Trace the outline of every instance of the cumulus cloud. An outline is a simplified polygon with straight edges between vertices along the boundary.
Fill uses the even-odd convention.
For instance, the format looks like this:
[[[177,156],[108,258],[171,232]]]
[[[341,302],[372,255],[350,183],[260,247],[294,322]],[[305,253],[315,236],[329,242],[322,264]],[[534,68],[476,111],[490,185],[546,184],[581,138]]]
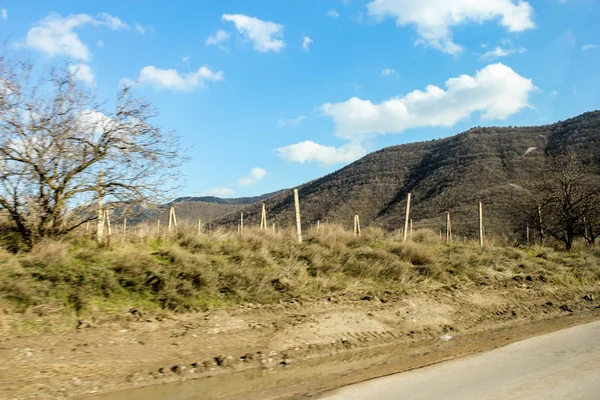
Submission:
[[[381,73],[381,76],[386,77],[393,77],[397,79],[399,79],[399,75],[397,71],[395,69],[391,68],[385,68],[387,69],[383,69]]]
[[[327,166],[354,161],[366,154],[366,149],[360,143],[356,142],[346,144],[339,147],[329,146],[325,146],[312,141],[304,141],[299,143],[275,149],[279,156],[289,161],[299,163],[314,162],[322,165]]]
[[[74,64],[69,66],[69,70],[72,75],[78,80],[83,82],[91,87],[95,87],[95,77],[91,69],[87,64],[80,63],[78,64]]]
[[[248,175],[239,179],[238,183],[242,186],[247,186],[252,185],[263,179],[267,175],[267,171],[264,169],[259,167],[255,167],[250,170],[250,171]]]
[[[304,36],[302,45],[302,49],[306,52],[307,52],[310,50],[310,46],[313,42],[313,41],[310,37],[306,36]]]
[[[332,9],[325,14],[328,16],[334,18],[338,18],[339,16],[338,10]]]
[[[587,44],[582,47],[582,51],[587,51],[596,49],[600,49],[600,45],[596,44]]]
[[[378,104],[355,97],[340,103],[327,103],[322,106],[323,112],[332,118],[336,126],[336,134],[341,137],[354,140],[372,134],[399,133],[411,128],[434,126],[451,126],[477,112],[485,119],[504,119],[529,106],[529,94],[536,88],[531,80],[521,76],[509,67],[501,63],[487,65],[473,76],[465,75],[449,79],[445,82],[446,90],[430,84],[424,91],[416,90],[402,97],[395,97]]]
[[[283,40],[283,25],[268,21],[264,21],[257,18],[248,16],[241,14],[224,14],[221,18],[225,21],[232,22],[240,33],[249,40],[253,42],[253,48],[260,52],[270,52],[268,51],[279,52],[286,46]]]
[[[91,58],[91,54],[87,47],[80,39],[78,34],[75,30],[86,25],[104,25],[114,30],[127,29],[128,25],[124,23],[118,18],[106,13],[101,13],[98,19],[86,14],[75,14],[64,17],[55,13],[51,13],[28,31],[23,42],[25,46],[35,49],[51,56],[61,55],[76,59],[83,61],[87,61]]]
[[[229,188],[221,187],[211,189],[207,190],[200,193],[201,196],[218,196],[216,197],[225,196],[230,196],[234,194],[235,193],[233,189]]]
[[[215,34],[208,37],[205,42],[206,45],[215,45],[219,43],[223,42],[229,39],[230,35],[225,31],[221,29],[219,29]]]
[[[534,27],[535,25],[532,19],[533,8],[528,2],[520,0],[488,0],[484,1],[462,0],[418,0],[371,0],[367,6],[369,16],[381,19],[389,17],[395,18],[398,26],[411,25],[415,26],[419,38],[418,42],[427,44],[449,54],[457,54],[462,50],[462,46],[453,42],[452,35],[452,28],[470,22],[481,23],[492,20],[496,20],[510,32],[520,32]]]
[[[151,86],[157,89],[162,89],[178,91],[191,91],[204,86],[205,82],[210,81],[218,81],[223,80],[224,75],[223,71],[214,72],[206,66],[201,67],[195,72],[186,73],[180,74],[176,69],[161,69],[154,66],[146,66],[140,72],[138,79],[138,84]]]
[[[2,18],[3,20],[7,20],[8,18],[8,13],[6,8],[2,8],[1,13]]]

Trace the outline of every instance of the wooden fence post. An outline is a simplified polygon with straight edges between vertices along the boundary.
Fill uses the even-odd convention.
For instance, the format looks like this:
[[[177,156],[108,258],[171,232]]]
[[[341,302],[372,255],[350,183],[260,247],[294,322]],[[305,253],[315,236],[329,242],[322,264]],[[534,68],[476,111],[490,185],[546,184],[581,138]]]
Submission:
[[[538,206],[538,216],[539,220],[540,236],[540,241],[542,247],[544,244],[544,236],[542,224],[542,217],[541,206]]]
[[[110,219],[109,210],[104,209],[104,220],[106,224],[107,231],[105,232],[107,233],[106,238],[106,246],[110,248],[111,234],[112,236]]]
[[[97,214],[97,225],[96,240],[101,244],[104,240],[104,224],[105,226],[104,215],[105,215],[103,205],[103,178],[104,172],[100,170],[98,185],[99,183],[97,206],[98,207]]]
[[[446,243],[448,244],[452,240],[451,227],[451,223],[450,212],[447,212],[446,215],[447,216],[446,221]]]
[[[484,239],[483,220],[483,213],[482,202],[479,202],[479,237],[480,247],[483,247],[484,245]]]
[[[127,219],[125,216],[123,223],[123,234],[125,237],[125,235],[127,231]]]
[[[242,237],[243,237],[244,233],[244,214],[242,211],[240,214],[240,223],[239,228],[240,226],[239,232]]]
[[[264,203],[262,203],[261,222],[260,229],[262,230],[266,230],[267,223],[266,212],[266,208]]]
[[[413,233],[413,221],[414,220],[410,219],[410,230],[409,237],[412,237]]]
[[[316,231],[317,235],[319,234],[320,230],[320,220],[318,220],[317,223]]]
[[[528,246],[530,242],[530,229],[528,223],[526,226],[526,242]]]
[[[298,240],[299,243],[302,243],[302,234],[301,223],[300,206],[299,201],[298,190],[294,188],[294,198],[295,208],[296,224]]]
[[[408,193],[407,198],[406,208],[405,223],[403,241],[406,241],[408,237],[409,224],[410,216],[411,193]]]
[[[169,212],[168,232],[170,235],[173,231],[177,232],[177,222],[176,215],[174,207],[170,207]]]
[[[361,235],[360,222],[359,216],[360,215],[356,214],[354,216],[354,232],[356,236],[360,236]]]
[[[198,222],[197,231],[197,235],[201,235],[202,231],[202,226],[201,219],[199,219]]]
[[[272,229],[274,235],[276,232],[276,224],[274,223],[272,225]]]
[[[157,237],[161,236],[160,235],[160,219],[158,219],[157,222]]]

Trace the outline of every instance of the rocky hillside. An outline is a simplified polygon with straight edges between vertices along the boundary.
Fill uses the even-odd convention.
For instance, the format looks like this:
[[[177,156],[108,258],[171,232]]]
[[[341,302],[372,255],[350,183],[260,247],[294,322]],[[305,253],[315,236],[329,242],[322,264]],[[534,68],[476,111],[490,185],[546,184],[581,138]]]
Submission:
[[[567,149],[574,150],[590,162],[600,166],[600,111],[586,113],[571,119],[544,126],[520,127],[476,127],[454,136],[438,140],[389,147],[373,153],[333,173],[299,187],[303,224],[307,227],[318,221],[343,223],[351,229],[354,213],[360,214],[361,225],[376,225],[390,230],[402,226],[406,194],[413,193],[412,216],[415,226],[439,229],[444,225],[444,211],[451,211],[454,233],[471,237],[477,230],[477,203],[481,201],[485,204],[486,233],[497,235],[511,235],[523,228],[514,224],[514,204],[530,185],[545,156]],[[276,222],[280,227],[293,226],[293,197],[290,189],[264,200],[268,210],[269,223]],[[260,224],[260,202],[243,207],[248,224]],[[231,226],[237,225],[239,217],[237,212],[218,219],[214,223]]]

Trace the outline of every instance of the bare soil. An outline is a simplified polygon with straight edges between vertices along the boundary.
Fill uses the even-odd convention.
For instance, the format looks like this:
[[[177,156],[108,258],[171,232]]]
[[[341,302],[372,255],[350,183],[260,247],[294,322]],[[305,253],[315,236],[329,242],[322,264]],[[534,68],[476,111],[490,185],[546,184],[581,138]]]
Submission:
[[[315,301],[284,303],[268,306],[250,305],[211,312],[185,315],[148,315],[135,309],[125,310],[119,315],[79,321],[77,329],[61,334],[0,338],[0,399],[59,399],[63,398],[136,399],[164,399],[295,398],[312,397],[324,391],[359,381],[414,368],[500,346],[513,341],[600,318],[600,289],[557,289],[540,282],[529,281],[504,288],[475,287],[458,290],[450,288],[425,294],[396,297],[341,299],[332,298]],[[152,387],[152,391],[126,390],[165,383],[172,384]]]

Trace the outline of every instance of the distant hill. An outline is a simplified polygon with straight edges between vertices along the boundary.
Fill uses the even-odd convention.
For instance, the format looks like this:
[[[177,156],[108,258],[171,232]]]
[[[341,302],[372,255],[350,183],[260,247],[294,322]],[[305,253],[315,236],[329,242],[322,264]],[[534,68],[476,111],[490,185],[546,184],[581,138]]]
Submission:
[[[161,224],[168,224],[169,207],[175,207],[177,219],[180,224],[196,225],[200,219],[203,224],[208,224],[222,217],[231,213],[236,213],[246,206],[281,193],[283,191],[279,191],[253,197],[229,198],[221,198],[212,196],[196,197],[180,197],[167,204],[161,205],[153,211],[147,213],[143,218],[131,219],[133,224],[144,222],[155,223],[157,219],[161,219]]]
[[[264,194],[259,196],[251,197],[229,198],[222,198],[213,196],[193,197],[181,197],[176,199],[171,203],[193,203],[197,202],[208,203],[222,204],[239,205],[246,205],[258,202],[281,193],[284,190],[280,190],[275,192]]]
[[[360,214],[362,226],[376,225],[389,230],[402,227],[406,194],[412,193],[412,217],[416,227],[426,227],[438,230],[444,226],[444,211],[451,211],[454,232],[459,235],[474,235],[477,228],[477,202],[483,201],[487,234],[510,235],[522,228],[514,225],[510,217],[514,210],[513,202],[519,199],[531,184],[535,171],[541,164],[545,155],[568,149],[577,151],[590,162],[600,166],[600,111],[595,111],[549,125],[526,127],[477,127],[449,138],[389,147],[373,153],[331,174],[299,186],[303,224],[306,228],[317,221],[342,223],[351,229],[354,213]],[[285,190],[266,199],[269,223],[275,222],[280,226],[293,226],[293,198],[291,190]],[[243,207],[246,223],[258,225],[260,220],[260,204],[256,203]],[[215,219],[214,224],[236,226],[240,217],[237,212]]]

